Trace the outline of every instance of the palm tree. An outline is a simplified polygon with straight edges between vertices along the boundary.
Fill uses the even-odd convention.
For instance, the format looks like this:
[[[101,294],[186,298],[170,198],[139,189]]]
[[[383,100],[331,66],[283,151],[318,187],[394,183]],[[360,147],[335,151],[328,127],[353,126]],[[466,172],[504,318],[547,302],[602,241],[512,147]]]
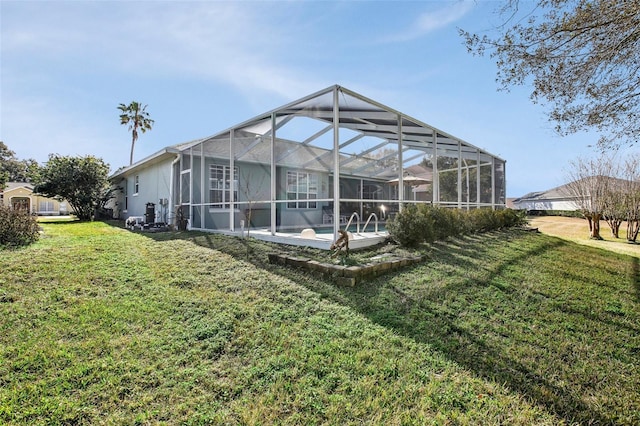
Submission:
[[[130,166],[133,162],[133,155],[135,143],[138,138],[138,131],[145,132],[152,129],[153,122],[155,121],[149,118],[149,114],[146,110],[147,105],[142,106],[139,102],[132,101],[129,105],[121,104],[117,107],[122,113],[120,117],[122,125],[129,125],[129,129],[132,133],[132,141],[130,159]]]

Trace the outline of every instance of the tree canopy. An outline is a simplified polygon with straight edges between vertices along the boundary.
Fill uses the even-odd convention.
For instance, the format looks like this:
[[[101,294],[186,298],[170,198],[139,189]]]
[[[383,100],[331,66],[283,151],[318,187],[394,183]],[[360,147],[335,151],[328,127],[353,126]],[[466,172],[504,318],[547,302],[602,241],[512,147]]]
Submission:
[[[482,55],[488,51],[498,66],[497,81],[501,88],[507,90],[512,86],[527,84],[531,79],[533,83],[531,98],[535,103],[548,104],[550,120],[556,122],[556,130],[562,135],[595,128],[601,135],[599,144],[602,149],[637,143],[640,132],[640,19],[640,0],[539,0],[535,3],[516,0],[506,0],[499,12],[503,23],[488,34],[480,35],[460,30],[470,52]]]
[[[32,159],[26,160],[20,160],[15,157],[15,152],[9,149],[7,145],[4,142],[0,141],[0,190],[4,187],[7,182],[30,182],[35,175],[38,165],[36,161]]]
[[[96,209],[99,206],[104,195],[108,189],[108,180],[109,166],[102,159],[91,156],[81,157],[73,157],[50,154],[48,161],[41,169],[33,191],[47,197],[67,200],[80,220],[91,220]]]
[[[118,108],[121,112],[120,119],[122,125],[129,125],[128,130],[130,130],[132,134],[132,140],[130,158],[130,164],[133,164],[133,156],[135,143],[138,138],[138,131],[144,133],[148,130],[151,130],[154,122],[150,117],[148,112],[146,110],[147,105],[142,106],[139,102],[133,101],[129,105],[119,104]]]

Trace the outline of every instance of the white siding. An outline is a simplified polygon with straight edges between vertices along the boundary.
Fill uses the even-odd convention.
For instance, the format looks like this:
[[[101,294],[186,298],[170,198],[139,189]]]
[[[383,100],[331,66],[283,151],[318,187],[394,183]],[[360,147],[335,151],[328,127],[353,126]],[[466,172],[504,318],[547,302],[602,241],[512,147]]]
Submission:
[[[131,216],[145,216],[147,203],[154,203],[156,211],[161,217],[159,217],[160,221],[167,221],[172,213],[165,210],[169,207],[160,206],[159,199],[170,199],[171,175],[171,159],[165,161],[151,165],[145,168],[133,170],[126,175],[126,179],[127,209],[120,214],[121,218],[125,219]],[[118,201],[124,210],[124,195],[120,193]],[[136,178],[138,175],[138,193],[135,192]]]

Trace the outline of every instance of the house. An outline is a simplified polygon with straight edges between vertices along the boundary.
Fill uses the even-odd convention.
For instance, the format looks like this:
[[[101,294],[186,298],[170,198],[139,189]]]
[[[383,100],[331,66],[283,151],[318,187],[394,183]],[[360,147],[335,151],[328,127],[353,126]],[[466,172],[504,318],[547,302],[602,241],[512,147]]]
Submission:
[[[614,190],[625,191],[631,183],[627,180],[613,177],[603,176],[588,176],[545,191],[531,192],[519,198],[513,199],[512,204],[514,209],[521,209],[534,214],[544,211],[575,211],[580,210],[594,202],[598,204],[602,202],[602,194],[609,191]]]
[[[559,186],[548,190],[542,191],[531,192],[521,197],[513,199],[511,203],[513,209],[525,210],[534,213],[544,211],[574,211],[579,210],[584,203],[578,193],[585,192],[592,190],[597,190],[604,185],[624,185],[626,181],[617,178],[605,177],[598,178],[594,177],[586,177]]]
[[[190,229],[238,234],[250,230],[255,237],[263,233],[273,238],[282,233],[297,233],[306,228],[336,236],[339,229],[351,225],[355,235],[369,232],[408,203],[429,203],[458,208],[505,208],[505,161],[441,130],[340,86],[335,85],[258,116],[211,136],[165,148],[146,158],[115,172],[109,179],[118,190],[113,215],[121,219],[145,217],[150,221],[173,223],[186,217]],[[421,191],[414,191],[421,184]]]
[[[69,214],[67,201],[60,201],[33,193],[33,185],[22,182],[8,182],[4,190],[0,190],[0,205],[8,206],[15,210],[24,210],[32,214],[41,215],[64,215]]]
[[[570,211],[578,210],[578,205],[576,202],[576,197],[572,195],[567,184],[559,186],[545,191],[530,192],[521,197],[513,199],[512,203],[514,209],[530,211],[545,211],[549,210]]]

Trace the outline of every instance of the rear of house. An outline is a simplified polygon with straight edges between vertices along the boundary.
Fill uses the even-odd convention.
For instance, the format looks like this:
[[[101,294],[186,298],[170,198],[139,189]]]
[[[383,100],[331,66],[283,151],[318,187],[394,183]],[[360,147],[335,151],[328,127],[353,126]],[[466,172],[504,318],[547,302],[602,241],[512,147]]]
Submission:
[[[408,204],[424,203],[465,209],[484,208],[505,208],[506,164],[504,160],[447,133],[340,86],[332,86],[232,127],[212,136],[167,148],[114,173],[109,179],[118,190],[113,211],[116,218],[125,219],[146,217],[144,221],[176,224],[180,218],[186,218],[190,229],[235,233],[249,229],[274,236],[308,229],[337,236],[339,230],[351,225],[350,231],[357,233],[373,229]]]

